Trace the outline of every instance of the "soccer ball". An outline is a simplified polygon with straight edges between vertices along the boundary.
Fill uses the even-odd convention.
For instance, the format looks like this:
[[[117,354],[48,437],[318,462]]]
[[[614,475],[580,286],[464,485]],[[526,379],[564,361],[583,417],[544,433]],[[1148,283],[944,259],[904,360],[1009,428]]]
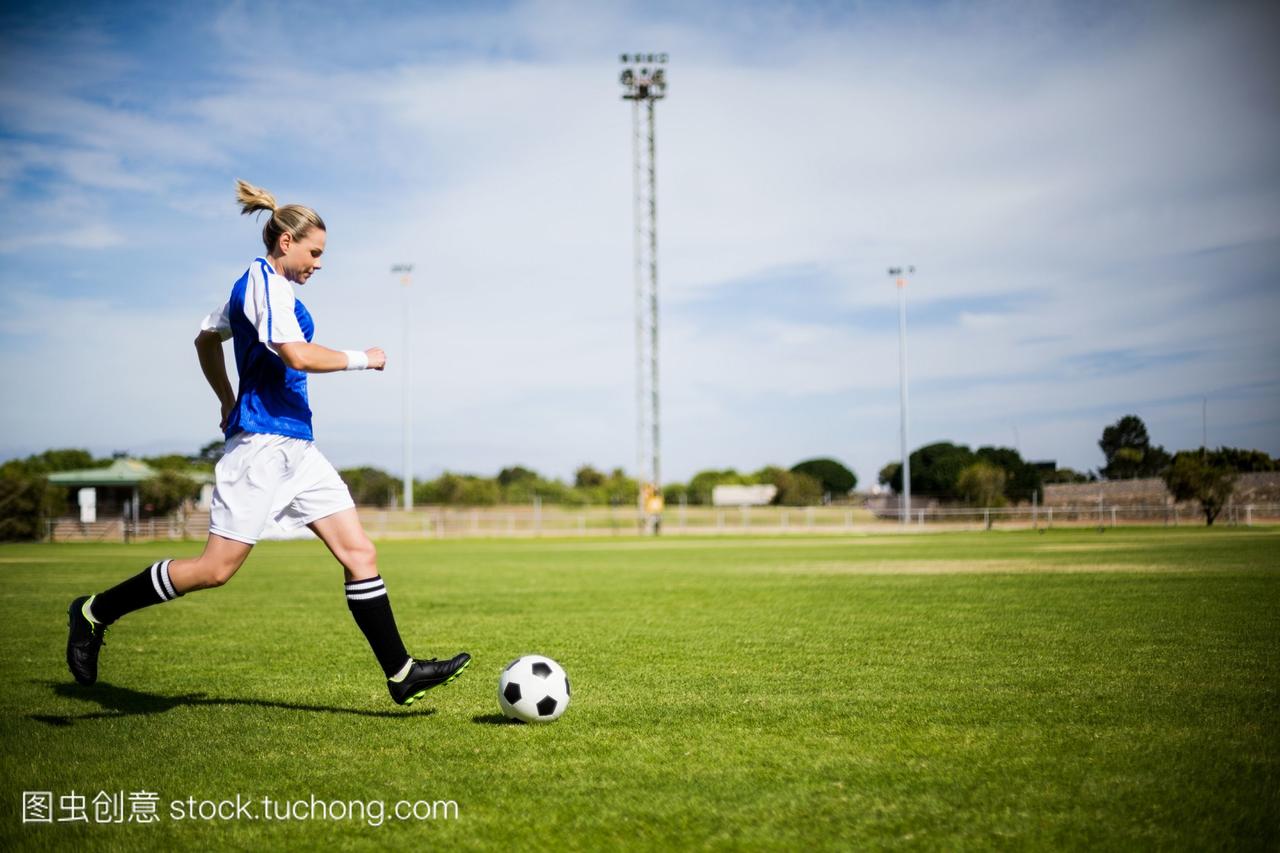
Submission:
[[[501,710],[506,717],[524,722],[548,722],[558,719],[564,712],[570,702],[570,685],[566,673],[558,663],[548,657],[537,655],[527,655],[510,662],[499,677],[498,699]]]

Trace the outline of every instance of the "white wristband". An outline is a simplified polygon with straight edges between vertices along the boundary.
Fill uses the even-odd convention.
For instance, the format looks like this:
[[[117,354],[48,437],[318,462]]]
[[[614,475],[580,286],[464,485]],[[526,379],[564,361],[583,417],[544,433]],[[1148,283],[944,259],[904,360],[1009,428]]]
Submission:
[[[348,371],[359,370],[364,370],[368,368],[369,362],[367,353],[363,351],[344,351],[348,359],[348,364],[344,369]]]

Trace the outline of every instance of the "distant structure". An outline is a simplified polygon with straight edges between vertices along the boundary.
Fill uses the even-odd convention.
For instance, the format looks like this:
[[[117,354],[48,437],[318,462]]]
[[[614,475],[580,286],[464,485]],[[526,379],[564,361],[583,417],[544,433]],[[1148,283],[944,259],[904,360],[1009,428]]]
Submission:
[[[638,497],[638,521],[642,531],[654,535],[660,532],[663,507],[660,459],[658,330],[657,225],[655,102],[665,97],[667,53],[621,54],[623,98],[632,102],[633,191],[637,441],[637,466],[640,485]],[[641,104],[644,108],[647,145],[641,145]]]
[[[909,523],[911,515],[911,492],[910,455],[908,449],[908,424],[909,420],[906,323],[906,288],[909,276],[915,273],[915,266],[889,268],[888,273],[895,281],[899,297],[900,400],[900,441],[902,461],[902,486],[900,512],[900,521],[904,525]]]
[[[48,474],[48,483],[68,489],[68,499],[49,523],[50,539],[84,538],[87,526],[109,521],[118,527],[118,535],[127,542],[138,532],[143,516],[155,518],[150,509],[142,504],[141,489],[143,483],[159,476],[160,471],[137,459],[118,458],[108,467],[64,471]],[[196,468],[178,471],[197,485],[200,491],[189,496],[198,510],[208,511],[213,491],[214,475]],[[107,532],[99,531],[91,535],[96,539],[106,536]]]
[[[712,494],[712,505],[717,506],[766,506],[771,504],[777,494],[777,486],[770,484],[762,485],[718,485],[713,487]]]
[[[410,317],[411,300],[410,289],[414,264],[402,263],[391,266],[391,273],[401,276],[402,294],[403,343],[404,347],[402,373],[402,397],[403,509],[413,510],[412,432],[411,347],[411,333],[412,325]]]

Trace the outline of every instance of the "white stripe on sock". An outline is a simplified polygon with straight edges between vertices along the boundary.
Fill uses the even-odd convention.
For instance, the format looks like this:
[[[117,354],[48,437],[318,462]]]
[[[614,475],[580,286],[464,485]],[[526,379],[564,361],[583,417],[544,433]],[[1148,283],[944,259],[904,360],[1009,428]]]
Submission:
[[[363,600],[386,596],[387,594],[385,589],[377,589],[379,590],[359,593],[350,593],[346,596],[348,601],[354,601]]]
[[[159,561],[150,567],[150,578],[154,588],[161,601],[167,601],[168,599],[161,585],[158,577]]]
[[[169,566],[172,560],[164,560],[159,573],[162,582],[168,595],[169,601],[177,597],[176,591],[172,584],[169,574]]]
[[[382,587],[383,581],[379,578],[375,578],[368,580],[348,583],[344,585],[348,592],[356,592],[375,587]]]

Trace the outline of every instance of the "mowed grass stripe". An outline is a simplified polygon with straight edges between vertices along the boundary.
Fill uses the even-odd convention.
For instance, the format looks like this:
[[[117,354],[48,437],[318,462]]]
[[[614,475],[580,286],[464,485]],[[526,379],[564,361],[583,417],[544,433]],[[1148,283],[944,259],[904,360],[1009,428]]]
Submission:
[[[115,848],[447,845],[468,849],[641,847],[775,848],[919,845],[938,848],[1275,846],[1280,731],[1280,564],[1276,531],[1177,529],[822,538],[390,542],[380,545],[381,569],[407,643],[420,656],[470,650],[477,661],[464,677],[409,710],[394,707],[341,595],[341,573],[318,543],[264,543],[231,585],[133,615],[110,631],[98,688],[73,687],[62,663],[66,601],[136,571],[165,552],[191,555],[200,546],[6,546],[0,549],[0,666],[10,689],[0,692],[5,848],[79,844]],[[17,813],[21,791],[158,790],[162,799],[235,796],[457,800],[460,820],[428,822],[174,823],[142,827],[20,826]],[[545,728],[497,723],[496,682],[501,666],[527,651],[548,654],[566,665],[575,697],[563,720]]]

